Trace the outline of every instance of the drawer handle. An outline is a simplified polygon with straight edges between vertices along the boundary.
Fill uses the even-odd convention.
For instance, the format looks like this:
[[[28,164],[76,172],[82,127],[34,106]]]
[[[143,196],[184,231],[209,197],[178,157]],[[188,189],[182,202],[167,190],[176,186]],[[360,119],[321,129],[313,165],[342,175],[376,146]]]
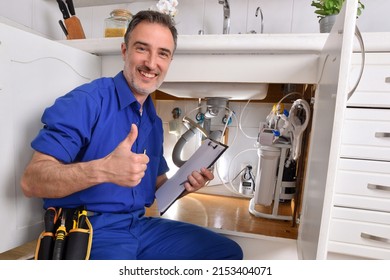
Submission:
[[[362,232],[361,233],[361,238],[367,239],[375,241],[377,241],[385,243],[390,243],[390,239],[382,237],[369,234]]]
[[[390,187],[388,186],[380,185],[368,184],[367,187],[368,189],[377,190],[390,191]]]
[[[376,132],[375,135],[376,138],[389,138],[390,136],[390,132]]]
[[[390,83],[390,77],[386,77],[385,79],[385,83]]]

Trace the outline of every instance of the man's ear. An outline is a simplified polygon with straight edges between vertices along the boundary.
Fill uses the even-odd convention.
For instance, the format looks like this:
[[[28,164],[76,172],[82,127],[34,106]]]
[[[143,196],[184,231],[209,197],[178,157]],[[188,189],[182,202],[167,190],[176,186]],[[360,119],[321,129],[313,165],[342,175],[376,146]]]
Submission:
[[[121,44],[121,51],[122,59],[124,60],[126,54],[127,48],[125,43],[123,41]]]

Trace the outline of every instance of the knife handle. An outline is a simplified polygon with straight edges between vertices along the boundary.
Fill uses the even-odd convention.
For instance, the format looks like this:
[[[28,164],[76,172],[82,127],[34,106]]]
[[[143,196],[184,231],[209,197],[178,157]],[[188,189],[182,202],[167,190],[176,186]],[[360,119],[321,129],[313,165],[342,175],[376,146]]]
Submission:
[[[68,39],[86,39],[83,28],[80,21],[76,16],[73,16],[69,18],[64,20],[65,25],[68,33]]]
[[[69,12],[73,17],[75,14],[75,10],[73,2],[73,0],[66,0],[66,3],[68,7]]]
[[[63,18],[64,20],[69,18],[70,17],[67,7],[63,1],[61,0],[57,0],[57,2],[59,6],[59,8],[63,16]]]

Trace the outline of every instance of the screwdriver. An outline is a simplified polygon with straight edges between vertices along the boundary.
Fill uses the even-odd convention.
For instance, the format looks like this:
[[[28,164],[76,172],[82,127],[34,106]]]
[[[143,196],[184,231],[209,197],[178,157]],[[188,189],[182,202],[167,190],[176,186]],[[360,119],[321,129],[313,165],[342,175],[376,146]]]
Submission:
[[[56,238],[54,247],[53,252],[53,260],[59,260],[63,259],[63,255],[65,246],[66,226],[65,225],[66,217],[66,213],[64,210],[61,217],[61,224],[57,230],[56,234]]]

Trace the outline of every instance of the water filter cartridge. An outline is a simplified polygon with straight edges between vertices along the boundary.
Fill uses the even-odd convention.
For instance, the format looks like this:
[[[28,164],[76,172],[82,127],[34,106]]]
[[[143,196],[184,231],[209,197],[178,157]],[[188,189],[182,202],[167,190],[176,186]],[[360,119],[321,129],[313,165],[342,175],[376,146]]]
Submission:
[[[255,204],[260,204],[266,206],[271,205],[273,200],[276,182],[277,177],[277,173],[281,149],[276,147],[268,146],[261,146],[259,150],[259,162],[256,175],[254,200]]]

